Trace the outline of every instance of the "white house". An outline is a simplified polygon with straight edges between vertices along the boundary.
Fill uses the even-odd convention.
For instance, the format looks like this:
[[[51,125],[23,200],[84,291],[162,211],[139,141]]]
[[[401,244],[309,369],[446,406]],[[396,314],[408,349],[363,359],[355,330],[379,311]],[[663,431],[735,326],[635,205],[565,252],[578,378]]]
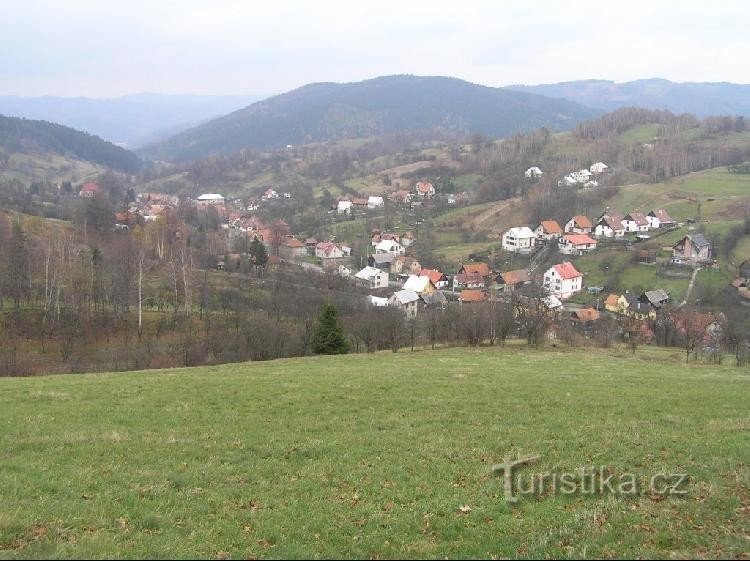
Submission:
[[[642,213],[634,212],[626,215],[623,220],[623,224],[627,232],[647,232],[649,229],[649,221]]]
[[[424,293],[430,293],[435,291],[435,286],[433,285],[429,276],[410,275],[403,286],[403,290],[410,290],[415,292],[420,295]]]
[[[595,188],[599,186],[599,185],[598,181],[594,180],[593,180],[586,182],[584,185],[584,187],[589,188]]]
[[[550,295],[555,296],[560,299],[566,299],[581,291],[582,287],[582,274],[576,270],[572,263],[568,262],[563,263],[552,266],[545,272],[543,280],[543,285]]]
[[[593,225],[589,218],[583,215],[577,215],[570,219],[566,224],[564,228],[564,233],[570,233],[587,234],[591,233],[593,229]]]
[[[542,176],[543,174],[542,170],[540,168],[536,166],[532,166],[526,170],[524,174],[526,178],[538,178]]]
[[[558,238],[563,232],[559,224],[554,220],[548,220],[544,221],[541,221],[539,225],[533,230],[538,240],[542,242]]]
[[[316,257],[323,259],[331,259],[340,258],[344,257],[344,253],[340,247],[333,243],[329,242],[321,242],[316,245],[315,252]]]
[[[423,198],[430,198],[434,197],[435,193],[435,189],[433,185],[429,182],[421,182],[421,181],[416,184],[415,189],[417,195]]]
[[[608,168],[608,166],[602,162],[598,162],[593,164],[589,168],[592,173],[596,174],[600,174],[605,172]]]
[[[571,255],[582,255],[596,249],[597,241],[586,234],[566,234],[560,238],[559,237],[558,246],[560,253]]]
[[[504,250],[519,253],[527,253],[531,251],[535,244],[536,234],[527,226],[513,227],[503,234],[502,241],[502,246]]]
[[[370,295],[368,298],[370,304],[374,307],[386,307],[390,304],[388,298],[378,297]]]
[[[338,201],[337,210],[338,214],[350,214],[352,206],[352,201],[344,200],[340,200],[342,201]]]
[[[416,317],[417,313],[417,307],[419,299],[419,295],[415,292],[407,290],[401,290],[394,293],[389,300],[389,305],[401,309],[405,314],[408,320]]]
[[[351,274],[351,269],[347,267],[344,265],[339,265],[339,266],[337,270],[338,275],[344,278],[349,278]]]
[[[406,252],[404,246],[394,240],[381,240],[375,247],[375,253],[378,254],[387,253],[391,253],[397,255],[402,255]]]
[[[623,237],[625,234],[625,228],[622,222],[623,218],[621,215],[612,213],[605,213],[598,221],[594,230],[594,235],[598,237]]]
[[[571,174],[569,174],[562,179],[558,181],[558,187],[571,187],[576,185],[580,182]]]
[[[650,228],[654,229],[663,228],[670,228],[676,226],[676,223],[665,210],[661,209],[657,210],[653,210],[646,215]]]
[[[279,195],[277,191],[271,188],[268,188],[264,193],[262,197],[262,198],[266,200],[277,199],[279,198]]]
[[[379,196],[369,196],[368,198],[367,207],[371,209],[372,209],[384,206],[384,201],[383,197]]]
[[[370,289],[387,288],[389,283],[389,276],[387,272],[377,268],[368,266],[356,273],[355,278],[363,285]]]

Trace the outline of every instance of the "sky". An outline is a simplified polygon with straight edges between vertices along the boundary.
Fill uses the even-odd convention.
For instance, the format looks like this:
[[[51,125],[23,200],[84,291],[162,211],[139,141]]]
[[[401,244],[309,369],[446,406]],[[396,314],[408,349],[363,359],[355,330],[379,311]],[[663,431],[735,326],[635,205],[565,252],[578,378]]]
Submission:
[[[678,81],[727,81],[750,84],[750,32],[750,3],[746,0],[693,1],[689,0],[568,1],[526,0],[407,1],[327,0],[303,1],[219,0],[129,0],[123,3],[112,0],[0,0],[0,95],[111,97],[135,93],[272,95],[313,82],[347,82],[393,74],[407,74],[453,76],[484,85],[534,84],[593,78],[621,81],[657,77]]]

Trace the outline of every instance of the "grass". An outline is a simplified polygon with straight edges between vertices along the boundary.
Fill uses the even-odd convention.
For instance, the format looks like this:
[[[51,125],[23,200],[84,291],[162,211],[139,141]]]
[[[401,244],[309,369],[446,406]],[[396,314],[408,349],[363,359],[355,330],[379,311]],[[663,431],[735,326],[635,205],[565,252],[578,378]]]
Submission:
[[[648,143],[653,141],[659,135],[663,126],[657,123],[651,123],[632,127],[619,135],[618,141],[624,144],[644,143]]]
[[[615,351],[584,353],[555,350],[534,352],[512,349],[457,350],[281,360],[276,362],[119,374],[0,379],[2,466],[0,473],[0,558],[136,558],[373,557],[735,557],[748,553],[746,517],[750,503],[749,373],[730,367],[684,366],[677,350],[640,350],[633,358]],[[690,474],[686,497],[592,495],[523,497],[515,507],[504,501],[502,477],[493,475],[490,467],[504,456],[540,454],[535,473],[604,465],[614,473],[633,472],[639,480],[660,472]]]

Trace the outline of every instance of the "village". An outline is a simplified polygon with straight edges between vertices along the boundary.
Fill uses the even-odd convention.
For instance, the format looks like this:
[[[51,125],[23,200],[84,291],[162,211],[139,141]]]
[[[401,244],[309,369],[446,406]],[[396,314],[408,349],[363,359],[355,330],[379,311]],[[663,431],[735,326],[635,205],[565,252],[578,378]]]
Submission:
[[[583,215],[573,216],[562,225],[552,219],[512,227],[503,233],[500,246],[504,254],[525,256],[528,264],[523,268],[498,270],[481,260],[463,261],[453,272],[422,265],[410,249],[418,238],[413,231],[384,231],[375,227],[370,231],[368,248],[360,255],[354,254],[353,243],[330,236],[322,239],[293,233],[285,220],[263,220],[258,211],[266,204],[281,204],[292,199],[292,194],[269,188],[256,200],[226,199],[222,194],[204,193],[186,202],[199,213],[211,213],[218,221],[224,243],[217,246],[216,269],[237,270],[242,260],[252,264],[253,256],[234,249],[258,240],[266,249],[268,266],[297,266],[312,274],[336,275],[366,293],[366,303],[374,308],[400,309],[406,320],[414,320],[426,310],[454,305],[480,308],[512,300],[527,305],[536,296],[549,319],[546,337],[557,338],[563,323],[590,331],[601,318],[608,316],[622,321],[641,322],[638,333],[645,342],[653,338],[652,322],[663,312],[678,313],[681,303],[672,301],[670,294],[660,289],[611,293],[604,286],[587,286],[585,276],[569,259],[595,252],[603,243],[631,250],[638,242],[662,235],[682,226],[663,209],[622,213],[609,208],[593,219]],[[411,191],[400,189],[383,196],[342,197],[329,211],[339,219],[353,219],[355,210],[376,212],[388,204],[412,209],[440,196],[431,182],[418,180]],[[154,222],[174,211],[182,203],[176,196],[160,193],[140,193],[125,211],[116,213],[115,229],[124,230],[139,224]],[[669,265],[694,270],[715,265],[712,245],[702,233],[691,231],[670,247]],[[598,185],[591,177],[605,174],[609,166],[599,161],[588,170],[568,174],[582,188],[594,188]],[[722,319],[712,314],[701,314],[696,320],[705,325],[707,341],[714,335]],[[79,197],[94,197],[98,191],[96,183],[86,183],[80,188]],[[656,251],[640,251],[639,262],[648,265],[657,262]],[[582,293],[596,296],[594,306],[576,302],[575,296]],[[542,170],[535,165],[526,171],[525,178],[541,178]],[[461,202],[463,194],[450,195],[443,201],[450,205]],[[747,278],[734,282],[739,291],[747,290]]]

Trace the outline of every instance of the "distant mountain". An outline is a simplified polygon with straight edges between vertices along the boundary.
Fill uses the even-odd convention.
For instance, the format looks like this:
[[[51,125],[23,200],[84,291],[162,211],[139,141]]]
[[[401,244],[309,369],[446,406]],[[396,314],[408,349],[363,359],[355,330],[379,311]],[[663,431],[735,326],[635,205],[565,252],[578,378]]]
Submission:
[[[138,157],[133,153],[93,135],[64,126],[46,121],[31,120],[0,115],[0,156],[19,153],[30,154],[41,154],[54,153],[106,166],[115,170],[132,173],[138,171],[141,163]],[[0,167],[3,159],[0,158]]]
[[[215,117],[226,114],[261,98],[260,96],[211,96],[189,95],[136,94],[110,99],[47,97],[28,98],[13,96],[0,96],[0,114],[55,122],[94,134],[118,144],[132,148],[162,139]]]
[[[538,95],[472,84],[455,78],[401,75],[384,77],[353,83],[315,83],[259,102],[179,134],[163,142],[144,148],[141,152],[155,158],[171,160],[188,160],[215,154],[227,154],[246,147],[265,148],[370,136],[407,131],[436,131],[462,133],[482,133],[495,138],[544,126],[554,129],[569,129],[582,120],[594,116],[600,112],[570,101],[546,98]]]
[[[677,83],[662,79],[654,78],[621,83],[603,80],[585,80],[532,86],[520,85],[508,86],[508,90],[527,92],[574,101],[592,107],[608,111],[627,106],[635,106],[653,109],[665,109],[678,113],[692,113],[702,117],[713,115],[737,115],[750,116],[750,84],[736,84],[724,82],[708,83]]]

